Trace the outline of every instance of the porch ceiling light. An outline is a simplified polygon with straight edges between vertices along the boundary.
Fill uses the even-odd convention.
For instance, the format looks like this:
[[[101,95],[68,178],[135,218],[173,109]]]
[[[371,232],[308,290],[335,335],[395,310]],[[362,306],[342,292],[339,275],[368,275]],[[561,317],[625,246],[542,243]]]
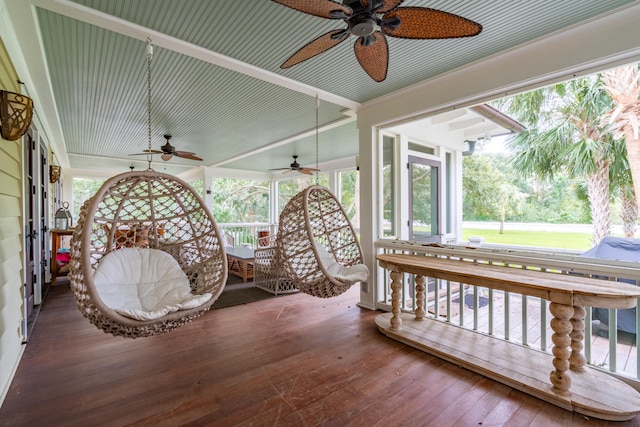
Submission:
[[[33,108],[33,102],[31,98],[17,93],[0,90],[0,119],[1,135],[3,139],[13,141],[18,139],[27,132],[32,120]]]

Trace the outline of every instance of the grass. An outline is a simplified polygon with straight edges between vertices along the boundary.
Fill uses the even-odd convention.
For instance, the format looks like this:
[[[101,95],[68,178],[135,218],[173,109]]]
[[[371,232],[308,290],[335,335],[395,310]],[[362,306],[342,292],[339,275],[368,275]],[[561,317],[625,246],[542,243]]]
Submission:
[[[531,231],[507,230],[501,235],[498,230],[463,228],[463,241],[467,241],[469,237],[476,236],[483,237],[485,243],[518,245],[584,251],[592,247],[591,239],[592,235],[588,233],[550,232]]]

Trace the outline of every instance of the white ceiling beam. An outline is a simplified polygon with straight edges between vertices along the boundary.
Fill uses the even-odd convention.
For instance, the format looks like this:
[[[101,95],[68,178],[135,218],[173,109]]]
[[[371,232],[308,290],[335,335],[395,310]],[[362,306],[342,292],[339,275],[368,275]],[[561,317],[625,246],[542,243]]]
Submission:
[[[214,164],[210,167],[217,167],[243,159],[285,145],[289,144],[307,137],[313,136],[316,131],[315,127],[313,129],[294,135],[285,139],[280,140],[250,151]],[[340,126],[347,124],[356,120],[356,117],[346,117],[334,121],[319,127],[318,128],[318,134]]]
[[[449,130],[453,131],[463,129],[484,123],[485,119],[478,117],[474,117],[476,118],[471,118],[463,120],[452,122],[448,125]]]
[[[467,110],[455,110],[451,111],[431,117],[430,120],[432,124],[439,124],[447,122],[461,117],[467,114]]]

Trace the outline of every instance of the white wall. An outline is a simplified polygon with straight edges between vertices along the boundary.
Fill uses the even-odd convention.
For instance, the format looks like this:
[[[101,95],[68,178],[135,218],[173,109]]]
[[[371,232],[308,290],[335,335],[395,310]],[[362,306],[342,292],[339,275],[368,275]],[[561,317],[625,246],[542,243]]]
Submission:
[[[23,350],[22,342],[24,337],[22,327],[24,319],[23,314],[24,303],[23,284],[22,189],[22,148],[21,141],[7,141],[0,139],[0,393],[0,403],[4,399]],[[20,92],[17,82],[17,76],[4,45],[0,39],[0,88],[15,92]]]

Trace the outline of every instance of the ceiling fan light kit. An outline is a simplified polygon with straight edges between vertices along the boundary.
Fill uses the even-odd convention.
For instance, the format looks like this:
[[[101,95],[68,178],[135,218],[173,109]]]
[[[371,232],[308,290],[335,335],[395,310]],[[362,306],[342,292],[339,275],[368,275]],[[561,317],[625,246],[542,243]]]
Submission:
[[[434,39],[455,38],[475,36],[482,31],[482,26],[476,22],[448,12],[422,7],[399,7],[403,0],[344,0],[343,4],[332,0],[271,0],[277,3],[307,14],[328,19],[342,19],[347,25],[346,29],[330,31],[310,42],[297,51],[282,64],[281,68],[285,69],[310,59],[330,49],[348,38],[349,34],[357,37],[354,47],[355,56],[364,71],[376,82],[386,80],[389,54],[386,36],[410,39]]]
[[[316,168],[310,168],[302,167],[297,161],[298,155],[293,155],[293,161],[288,167],[282,168],[270,169],[270,171],[283,171],[283,173],[288,173],[293,171],[309,175],[313,175],[313,172],[317,172],[320,170]]]

